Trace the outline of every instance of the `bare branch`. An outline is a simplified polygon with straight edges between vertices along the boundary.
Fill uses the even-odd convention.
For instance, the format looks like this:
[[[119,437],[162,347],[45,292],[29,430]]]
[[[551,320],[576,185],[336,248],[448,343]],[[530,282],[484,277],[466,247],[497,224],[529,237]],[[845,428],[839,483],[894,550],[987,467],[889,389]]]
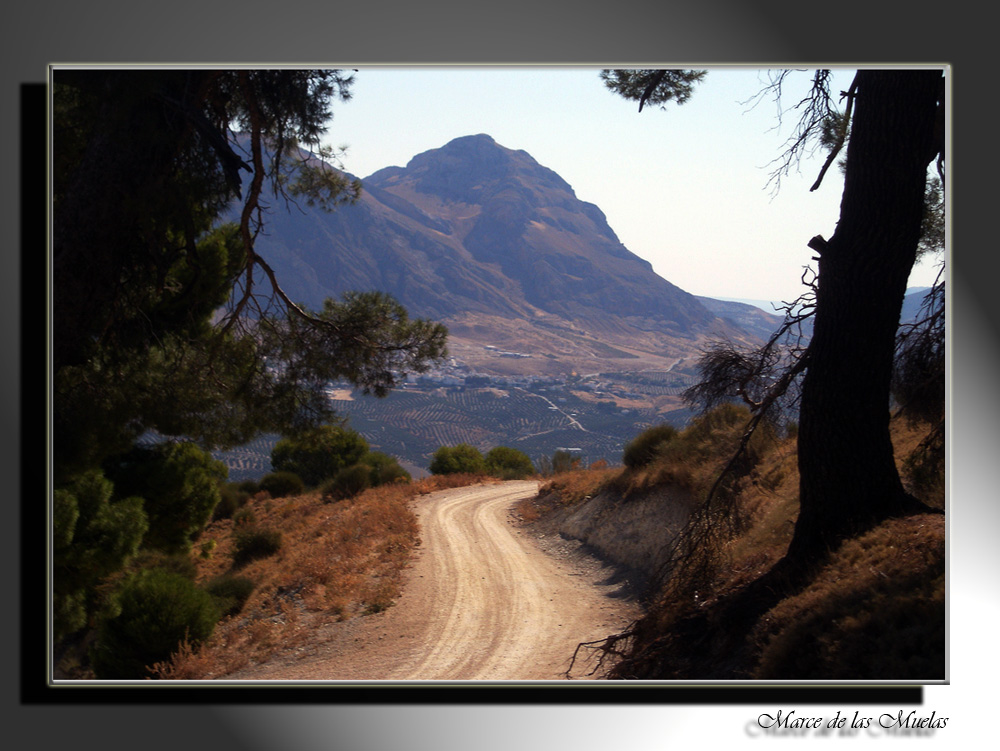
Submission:
[[[826,134],[831,122],[840,122],[842,118],[835,105],[830,92],[831,70],[821,69],[815,71],[809,93],[792,106],[785,109],[781,104],[782,86],[789,71],[783,70],[772,75],[771,83],[755,96],[758,100],[771,93],[779,110],[778,123],[775,128],[780,127],[784,114],[795,111],[800,113],[798,122],[781,155],[769,164],[775,165],[767,182],[772,188],[772,194],[779,191],[781,178],[798,166],[804,156],[811,154],[815,149],[827,144]]]
[[[591,671],[587,673],[585,677],[598,675],[600,671],[606,668],[608,662],[625,657],[627,653],[620,645],[629,643],[635,635],[635,628],[638,621],[633,621],[624,628],[622,632],[597,640],[578,644],[571,659],[568,667],[564,674],[567,679],[572,679],[572,672],[582,649],[586,649],[598,652],[596,664]]]
[[[728,401],[736,397],[741,399],[755,412],[769,412],[788,392],[795,378],[803,369],[808,335],[805,327],[811,321],[815,308],[815,272],[807,266],[803,271],[802,282],[807,290],[795,300],[783,303],[777,310],[784,312],[784,319],[765,344],[757,348],[746,348],[727,342],[718,342],[708,348],[700,358],[698,365],[702,377],[698,383],[685,391],[682,397],[687,404],[704,410]]]
[[[239,296],[227,316],[227,320],[220,329],[220,334],[226,334],[247,311],[248,306],[252,306],[260,317],[266,312],[259,307],[259,301],[255,292],[254,268],[261,268],[270,283],[273,293],[269,300],[276,296],[282,303],[285,311],[311,324],[335,329],[331,323],[309,313],[291,300],[281,287],[272,268],[256,251],[254,245],[263,224],[261,196],[266,172],[264,161],[263,132],[262,119],[257,100],[247,71],[242,71],[239,78],[245,99],[250,127],[250,145],[253,176],[241,214],[240,223],[240,233],[246,255],[246,266]],[[275,189],[280,190],[279,183],[275,183]]]

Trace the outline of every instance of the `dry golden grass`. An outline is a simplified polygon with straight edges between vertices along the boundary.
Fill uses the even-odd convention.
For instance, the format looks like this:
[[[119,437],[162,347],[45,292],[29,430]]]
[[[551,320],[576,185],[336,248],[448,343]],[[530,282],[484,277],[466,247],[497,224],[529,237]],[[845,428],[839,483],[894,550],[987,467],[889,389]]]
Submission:
[[[203,585],[226,574],[249,578],[257,585],[239,613],[222,619],[211,638],[197,650],[185,644],[169,662],[156,667],[160,679],[208,679],[222,677],[242,668],[267,660],[278,649],[296,648],[317,626],[386,610],[400,596],[401,576],[418,541],[419,529],[411,504],[415,496],[490,480],[475,475],[434,476],[411,483],[381,486],[346,500],[326,504],[318,491],[291,498],[272,499],[259,493],[244,507],[254,514],[256,528],[280,530],[282,547],[275,555],[234,568],[232,558],[236,525],[231,518],[209,524],[194,548],[211,550],[208,557],[197,557],[197,582]]]
[[[672,439],[659,446],[651,460],[622,473],[616,481],[616,487],[626,496],[666,485],[680,486],[690,491],[696,496],[706,496],[719,474],[738,447],[750,413],[746,408],[733,405],[724,405],[696,419]],[[749,463],[756,465],[760,459],[773,451],[778,442],[772,428],[762,424],[754,434],[748,445],[747,454]]]
[[[945,519],[938,515],[921,515],[887,521],[866,534],[845,543],[803,591],[780,602],[760,620],[752,638],[758,642],[760,657],[753,677],[768,679],[889,679],[932,680],[945,678]]]
[[[722,592],[741,586],[766,571],[783,556],[791,539],[798,513],[799,476],[797,464],[796,441],[795,437],[783,440],[768,438],[757,450],[757,461],[747,475],[735,484],[735,493],[731,503],[745,520],[740,533],[729,540],[725,540],[713,554],[719,561],[720,578],[714,582],[714,590]],[[927,433],[928,427],[910,424],[903,420],[895,420],[892,425],[892,435],[899,469],[905,479],[907,459]],[[704,452],[709,461],[688,470],[682,476],[689,487],[706,489],[722,465],[721,459],[713,453],[726,445],[724,429],[712,431],[713,451]],[[654,463],[646,474],[633,483],[641,486],[651,482],[676,482],[677,472],[672,468],[678,461],[671,457],[660,463]],[[943,508],[943,497],[922,495],[921,499],[930,505]]]
[[[539,497],[548,499],[563,506],[573,505],[595,495],[610,482],[621,475],[621,468],[608,468],[596,467],[585,470],[577,470],[559,473],[552,476],[542,483],[539,489]]]
[[[619,468],[608,468],[605,462],[595,462],[590,468],[573,470],[555,474],[549,477],[540,484],[537,496],[521,500],[515,504],[514,510],[523,522],[528,523],[536,521],[558,508],[565,508],[579,503],[598,494],[601,490],[616,479],[623,471]]]
[[[516,513],[522,521],[528,523],[536,521],[541,518],[541,512],[534,498],[522,499],[516,503],[514,508]]]
[[[697,533],[688,565],[675,570],[659,592],[650,592],[647,613],[631,630],[610,638],[605,647],[625,651],[627,658],[608,674],[612,678],[933,679],[944,677],[944,516],[926,515],[891,520],[846,543],[810,581],[751,623],[749,640],[730,640],[732,612],[725,605],[772,569],[786,552],[798,513],[799,480],[795,437],[778,441],[772,434],[752,448],[752,458],[737,481],[727,484],[722,508],[742,521],[721,532],[711,516],[707,534]],[[543,488],[551,493],[547,508],[579,500],[601,486],[625,496],[662,485],[679,485],[704,497],[739,437],[741,425],[723,420],[684,432],[647,465],[600,478],[557,478]],[[895,419],[891,427],[898,465],[906,486],[928,505],[944,508],[943,476],[918,484],[910,475],[910,458],[930,429]]]

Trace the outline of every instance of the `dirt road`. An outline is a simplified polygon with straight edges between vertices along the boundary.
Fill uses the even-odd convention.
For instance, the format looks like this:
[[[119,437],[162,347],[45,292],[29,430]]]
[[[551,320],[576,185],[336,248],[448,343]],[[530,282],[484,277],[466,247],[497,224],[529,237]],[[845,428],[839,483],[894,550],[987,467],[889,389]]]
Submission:
[[[421,498],[416,509],[421,525],[421,545],[406,578],[403,597],[386,612],[323,628],[305,654],[292,655],[242,672],[232,678],[298,680],[484,680],[564,680],[576,645],[617,632],[638,614],[635,606],[622,598],[620,586],[607,581],[613,573],[579,551],[574,543],[556,538],[539,538],[514,525],[511,509],[516,500],[535,495],[536,482],[510,482],[443,491]],[[591,665],[577,664],[570,677],[586,678]]]

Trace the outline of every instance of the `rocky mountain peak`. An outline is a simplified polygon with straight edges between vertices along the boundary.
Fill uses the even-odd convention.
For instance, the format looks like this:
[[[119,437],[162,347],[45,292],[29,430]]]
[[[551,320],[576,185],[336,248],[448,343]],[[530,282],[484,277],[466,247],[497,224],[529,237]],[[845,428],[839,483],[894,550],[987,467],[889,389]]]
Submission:
[[[415,191],[434,195],[447,200],[477,205],[486,201],[501,189],[516,185],[564,192],[575,198],[569,185],[553,171],[542,166],[525,151],[510,149],[500,145],[490,135],[478,134],[456,138],[439,148],[426,151],[414,156],[404,168],[395,167],[378,171],[364,180],[365,184],[377,188],[388,189],[402,181],[408,182]]]

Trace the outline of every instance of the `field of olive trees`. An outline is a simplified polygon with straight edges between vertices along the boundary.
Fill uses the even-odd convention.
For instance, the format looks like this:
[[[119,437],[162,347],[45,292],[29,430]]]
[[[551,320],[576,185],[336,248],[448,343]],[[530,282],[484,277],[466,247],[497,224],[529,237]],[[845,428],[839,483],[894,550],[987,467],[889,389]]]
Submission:
[[[623,446],[647,426],[667,420],[680,426],[687,417],[681,410],[667,414],[653,405],[659,398],[676,396],[681,390],[672,374],[631,376],[627,384],[629,398],[620,405],[604,394],[601,400],[583,398],[571,388],[476,388],[459,386],[443,387],[400,388],[381,400],[344,389],[331,392],[336,411],[348,420],[348,426],[362,434],[373,449],[395,456],[413,472],[425,471],[434,452],[440,447],[467,443],[485,452],[497,446],[510,446],[524,452],[536,463],[562,449],[571,449],[584,466],[603,459],[612,465],[620,464]],[[241,448],[216,455],[230,467],[230,480],[257,478],[270,471],[270,450],[278,436],[266,435]]]

